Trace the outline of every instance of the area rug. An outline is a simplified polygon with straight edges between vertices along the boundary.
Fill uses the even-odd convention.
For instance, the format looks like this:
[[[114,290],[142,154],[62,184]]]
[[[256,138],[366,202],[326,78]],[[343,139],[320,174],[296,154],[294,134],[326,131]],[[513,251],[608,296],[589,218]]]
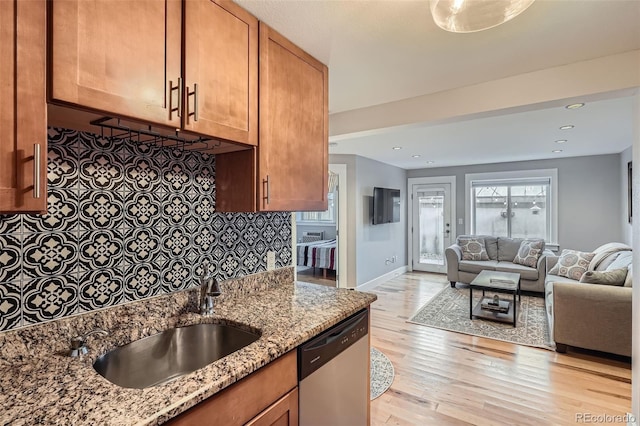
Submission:
[[[510,324],[480,319],[469,320],[469,287],[457,288],[446,286],[443,290],[423,306],[408,322],[441,329],[529,346],[553,350],[554,347],[550,340],[543,298],[523,295],[518,307],[517,328]],[[480,299],[482,292],[474,290],[474,307]],[[493,296],[493,293],[486,292],[487,296]]]
[[[390,360],[381,352],[375,348],[371,347],[370,352],[371,363],[370,366],[370,374],[371,380],[370,399],[373,400],[381,395],[390,387],[393,382],[395,374],[393,366]]]

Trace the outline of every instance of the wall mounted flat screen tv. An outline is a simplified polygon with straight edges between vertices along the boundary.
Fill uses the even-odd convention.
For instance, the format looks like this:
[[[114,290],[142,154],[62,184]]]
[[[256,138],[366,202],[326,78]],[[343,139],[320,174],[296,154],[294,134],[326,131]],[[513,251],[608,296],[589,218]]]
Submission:
[[[374,189],[373,202],[373,219],[372,223],[375,225],[379,224],[396,222],[400,222],[400,190],[394,189],[375,187]]]

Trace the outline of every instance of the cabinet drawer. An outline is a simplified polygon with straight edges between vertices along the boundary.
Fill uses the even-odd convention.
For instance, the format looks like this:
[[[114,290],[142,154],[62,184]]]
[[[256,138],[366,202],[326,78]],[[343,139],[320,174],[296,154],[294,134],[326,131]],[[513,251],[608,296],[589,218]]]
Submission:
[[[219,393],[211,397],[171,420],[166,424],[184,426],[191,425],[195,426],[210,425],[240,425],[248,422],[288,392],[297,386],[297,352],[293,350]]]

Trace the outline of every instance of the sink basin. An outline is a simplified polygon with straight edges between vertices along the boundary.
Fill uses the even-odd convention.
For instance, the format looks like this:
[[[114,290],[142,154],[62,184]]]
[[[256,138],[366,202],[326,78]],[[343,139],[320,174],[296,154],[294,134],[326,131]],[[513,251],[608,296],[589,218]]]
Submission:
[[[203,367],[236,351],[259,339],[259,334],[246,331],[234,326],[218,324],[198,324],[189,326],[170,329],[158,334],[132,342],[109,352],[96,360],[93,366],[96,371],[111,382],[122,387],[142,389],[162,384]]]

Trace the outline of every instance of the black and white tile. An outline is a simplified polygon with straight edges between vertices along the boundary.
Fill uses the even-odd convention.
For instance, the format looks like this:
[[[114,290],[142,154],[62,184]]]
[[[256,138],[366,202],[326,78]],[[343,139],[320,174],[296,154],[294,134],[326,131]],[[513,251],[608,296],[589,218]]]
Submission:
[[[276,251],[276,267],[287,266],[291,261],[291,225],[289,213],[256,213],[236,214],[215,212],[215,157],[207,154],[95,135],[57,128],[48,128],[48,211],[46,215],[0,215],[0,331],[12,329],[187,288],[198,284],[203,262],[208,261],[217,278],[223,280],[266,270],[266,251]]]
[[[33,324],[60,318],[71,315],[76,314],[78,310],[78,282],[76,278],[70,275],[61,276],[47,277],[33,279],[23,283],[23,315],[24,325]]]

